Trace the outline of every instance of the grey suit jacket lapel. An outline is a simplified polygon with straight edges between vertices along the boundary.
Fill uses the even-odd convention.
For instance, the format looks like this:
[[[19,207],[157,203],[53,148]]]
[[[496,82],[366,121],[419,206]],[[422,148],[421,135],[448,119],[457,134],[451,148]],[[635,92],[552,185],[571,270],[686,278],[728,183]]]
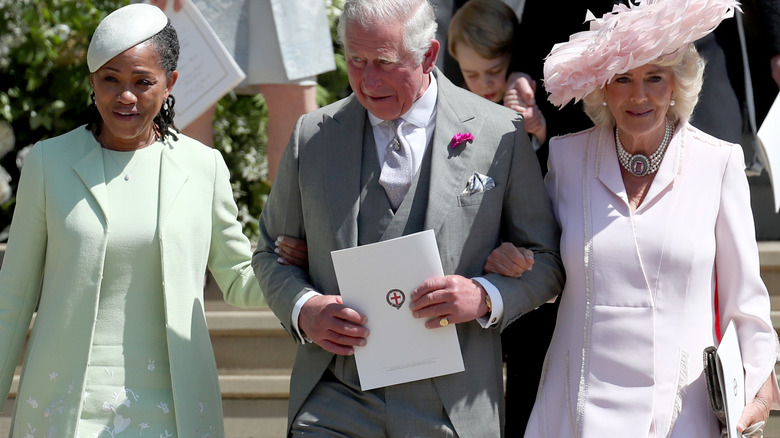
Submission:
[[[322,140],[326,146],[319,149],[325,151],[327,194],[335,239],[340,248],[358,246],[357,221],[360,196],[360,171],[362,163],[362,147],[364,127],[367,117],[367,111],[353,95],[333,117],[323,116]],[[426,217],[425,228],[438,232],[450,209],[456,206],[456,198],[463,190],[472,170],[466,167],[474,148],[473,143],[465,143],[450,149],[451,136],[461,132],[470,132],[477,140],[484,121],[467,108],[463,108],[450,96],[457,87],[435,69],[438,87],[436,126],[430,147],[432,147],[430,196]]]
[[[458,105],[457,100],[453,100],[453,90],[457,87],[435,69],[438,87],[436,125],[430,147],[432,147],[430,193],[425,225],[425,229],[433,229],[437,235],[442,224],[452,208],[456,207],[456,202],[473,170],[466,167],[475,149],[484,120],[469,109]],[[475,138],[474,142],[463,143],[454,148],[450,147],[453,136],[458,133],[471,133]]]
[[[360,201],[362,154],[364,127],[368,113],[353,95],[331,119],[328,115],[323,116],[322,133],[322,144],[317,146],[324,154],[323,161],[327,164],[324,168],[327,188],[326,193],[335,241],[339,249],[357,246],[358,242],[357,221]]]

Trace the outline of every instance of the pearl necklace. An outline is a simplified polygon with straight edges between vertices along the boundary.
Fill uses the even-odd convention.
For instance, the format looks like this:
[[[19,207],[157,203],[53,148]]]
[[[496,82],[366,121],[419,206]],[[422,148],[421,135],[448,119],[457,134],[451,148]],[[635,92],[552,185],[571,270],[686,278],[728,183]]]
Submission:
[[[624,149],[620,140],[617,126],[615,129],[615,139],[618,158],[623,168],[636,177],[642,177],[656,172],[660,166],[663,157],[672,135],[672,124],[667,118],[665,121],[665,133],[662,142],[658,148],[649,158],[642,154],[631,154]]]

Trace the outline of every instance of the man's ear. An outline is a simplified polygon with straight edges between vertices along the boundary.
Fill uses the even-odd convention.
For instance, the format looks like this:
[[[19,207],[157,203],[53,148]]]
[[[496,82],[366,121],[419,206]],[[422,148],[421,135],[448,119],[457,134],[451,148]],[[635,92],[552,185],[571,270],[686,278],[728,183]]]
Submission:
[[[433,69],[435,65],[436,61],[440,48],[440,44],[437,40],[433,39],[431,41],[431,45],[425,54],[422,63],[422,67],[425,74],[430,73]]]

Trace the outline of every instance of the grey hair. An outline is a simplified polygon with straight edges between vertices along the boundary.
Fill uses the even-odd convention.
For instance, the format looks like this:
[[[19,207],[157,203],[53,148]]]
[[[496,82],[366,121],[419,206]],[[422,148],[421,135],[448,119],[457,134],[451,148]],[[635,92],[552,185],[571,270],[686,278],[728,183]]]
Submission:
[[[705,62],[698,53],[693,44],[689,44],[680,49],[675,54],[662,56],[648,64],[668,67],[673,71],[674,95],[675,105],[668,109],[668,118],[673,122],[689,120],[698,100],[702,85]],[[604,87],[592,92],[583,99],[584,110],[596,126],[611,127],[616,123],[614,117],[608,108],[602,104],[606,101],[606,91]]]
[[[431,46],[431,40],[435,38],[437,27],[433,8],[428,0],[346,0],[337,28],[339,42],[345,46],[345,36],[347,23],[354,22],[369,30],[375,23],[403,23],[403,41],[405,49],[412,53],[417,65],[421,64],[427,51]]]

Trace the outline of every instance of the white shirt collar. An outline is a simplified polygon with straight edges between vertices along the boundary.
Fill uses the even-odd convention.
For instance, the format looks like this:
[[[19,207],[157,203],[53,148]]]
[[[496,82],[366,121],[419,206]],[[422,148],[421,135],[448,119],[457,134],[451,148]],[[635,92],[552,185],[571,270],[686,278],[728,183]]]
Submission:
[[[435,113],[438,89],[435,74],[429,73],[430,81],[429,85],[423,95],[415,101],[408,111],[401,116],[404,121],[417,127],[424,128],[433,121]],[[372,127],[374,127],[385,121],[368,112],[368,116]]]

